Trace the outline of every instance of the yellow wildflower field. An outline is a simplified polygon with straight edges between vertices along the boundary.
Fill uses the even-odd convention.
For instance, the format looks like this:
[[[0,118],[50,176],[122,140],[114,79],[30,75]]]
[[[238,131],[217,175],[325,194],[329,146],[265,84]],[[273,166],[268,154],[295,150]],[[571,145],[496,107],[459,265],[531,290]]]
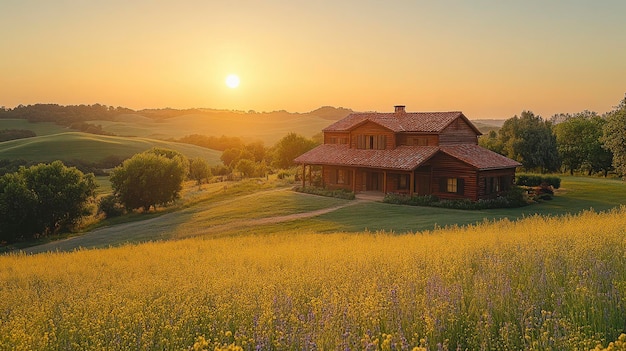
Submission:
[[[531,217],[516,222],[504,221],[404,235],[383,233],[323,234],[300,232],[277,235],[249,235],[226,238],[204,239],[198,238],[104,249],[32,255],[11,254],[0,257],[0,350],[436,350],[588,350],[623,341],[626,324],[626,207],[602,214],[590,212],[564,217]]]

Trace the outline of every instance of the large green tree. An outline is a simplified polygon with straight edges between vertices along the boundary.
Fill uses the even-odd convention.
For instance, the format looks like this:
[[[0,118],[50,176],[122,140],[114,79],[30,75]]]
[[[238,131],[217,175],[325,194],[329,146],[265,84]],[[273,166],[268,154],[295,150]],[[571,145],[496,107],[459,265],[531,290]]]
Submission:
[[[196,180],[199,186],[203,180],[208,180],[211,175],[211,168],[208,162],[204,159],[198,157],[190,160],[189,167],[189,177],[194,180]]]
[[[557,149],[563,165],[572,174],[576,171],[587,171],[588,174],[599,171],[603,171],[607,172],[611,165],[612,156],[610,151],[603,148],[601,140],[603,128],[605,120],[599,116],[594,112],[584,111],[573,115],[560,115],[561,117],[565,116],[562,121],[554,126],[557,144]]]
[[[153,206],[168,204],[178,198],[189,169],[188,161],[185,156],[176,151],[166,149],[154,148],[131,157],[114,169],[110,177],[114,193],[127,209],[143,208],[146,212]]]
[[[288,168],[294,165],[293,160],[300,155],[312,149],[320,144],[295,133],[290,133],[280,140],[279,140],[272,150],[272,165],[277,168]]]
[[[67,167],[60,161],[55,161],[50,164],[39,164],[28,168],[22,167],[16,172],[6,174],[0,178],[0,233],[2,240],[10,241],[25,239],[57,233],[58,231],[71,228],[83,217],[91,213],[89,205],[94,198],[97,186],[94,179],[93,174],[85,174],[73,167]]]
[[[618,173],[622,175],[626,175],[626,96],[615,109],[606,115],[606,122],[603,129],[603,134],[602,141],[605,147],[613,153],[613,166]]]
[[[515,116],[505,121],[502,127],[498,132],[498,136],[502,145],[502,150],[505,155],[522,163],[523,167],[528,170],[537,170],[544,172],[557,171],[560,166],[555,135],[553,134],[551,122],[543,120],[540,116],[536,116],[530,111],[523,111],[520,117]]]

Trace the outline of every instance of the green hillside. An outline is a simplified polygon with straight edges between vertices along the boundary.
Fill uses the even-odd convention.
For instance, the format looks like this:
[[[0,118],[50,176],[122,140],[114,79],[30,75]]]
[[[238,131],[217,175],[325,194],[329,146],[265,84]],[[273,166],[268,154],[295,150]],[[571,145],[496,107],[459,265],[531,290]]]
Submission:
[[[192,145],[144,138],[133,138],[97,135],[78,132],[67,132],[57,134],[40,136],[32,138],[14,140],[0,143],[0,159],[21,159],[38,162],[50,162],[56,160],[62,160],[66,161],[79,160],[97,162],[111,156],[126,158],[154,147],[168,148],[176,150],[191,158],[196,157],[201,157],[211,164],[219,164],[221,152]]]
[[[0,119],[0,130],[7,129],[30,130],[34,132],[39,136],[48,135],[66,132],[68,131],[68,128],[58,125],[52,122],[44,122],[32,123],[25,119]]]

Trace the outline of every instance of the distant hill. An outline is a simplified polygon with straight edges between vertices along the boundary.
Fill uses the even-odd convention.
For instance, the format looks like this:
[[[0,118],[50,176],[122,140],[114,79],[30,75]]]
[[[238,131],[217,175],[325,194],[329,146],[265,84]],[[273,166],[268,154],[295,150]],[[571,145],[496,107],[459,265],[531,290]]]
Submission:
[[[221,163],[220,158],[221,152],[192,145],[144,138],[133,138],[96,135],[78,132],[66,132],[51,135],[47,135],[24,139],[14,140],[0,143],[0,159],[14,160],[19,159],[36,162],[50,162],[56,160],[71,162],[78,160],[86,162],[100,162],[109,157],[116,157],[124,159],[154,147],[160,147],[177,150],[188,157],[201,157],[211,164],[216,165]]]
[[[500,129],[506,120],[494,119],[477,119],[475,120],[471,120],[471,121],[483,134],[487,134],[489,131],[494,130],[496,131]]]

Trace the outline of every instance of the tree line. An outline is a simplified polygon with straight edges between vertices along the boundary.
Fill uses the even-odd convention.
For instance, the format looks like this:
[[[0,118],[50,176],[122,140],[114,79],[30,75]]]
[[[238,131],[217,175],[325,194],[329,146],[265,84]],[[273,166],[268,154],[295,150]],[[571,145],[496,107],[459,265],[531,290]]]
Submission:
[[[548,120],[529,111],[523,111],[520,116],[515,116],[505,121],[502,127],[497,131],[491,131],[478,139],[480,145],[520,162],[526,171],[551,172],[583,172],[587,174],[601,173],[607,176],[609,172],[614,172],[621,176],[626,174],[626,97],[613,110],[601,116],[594,112],[587,111],[571,114],[557,114]]]

